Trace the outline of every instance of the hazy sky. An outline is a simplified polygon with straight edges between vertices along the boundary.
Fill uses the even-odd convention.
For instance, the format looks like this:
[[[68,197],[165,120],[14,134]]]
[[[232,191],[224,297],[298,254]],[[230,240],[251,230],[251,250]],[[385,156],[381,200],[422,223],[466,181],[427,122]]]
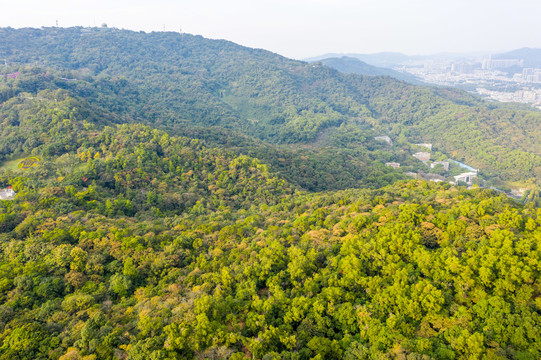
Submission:
[[[105,22],[110,27],[150,31],[180,31],[202,35],[206,37],[227,39],[243,45],[270,50],[292,58],[303,58],[331,52],[346,53],[371,53],[385,51],[401,52],[412,55],[445,52],[466,52],[510,50],[521,47],[541,47],[541,1],[535,0],[253,0],[90,0],[86,1],[70,0],[1,0],[0,26],[23,27],[54,26],[57,19],[60,26],[98,26]]]

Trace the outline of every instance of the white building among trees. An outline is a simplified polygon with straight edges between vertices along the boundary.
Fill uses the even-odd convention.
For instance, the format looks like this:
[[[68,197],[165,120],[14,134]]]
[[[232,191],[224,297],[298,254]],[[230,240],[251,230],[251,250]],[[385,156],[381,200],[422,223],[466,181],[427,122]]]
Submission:
[[[14,190],[10,187],[9,188],[0,190],[0,200],[12,200],[15,198],[16,194]]]

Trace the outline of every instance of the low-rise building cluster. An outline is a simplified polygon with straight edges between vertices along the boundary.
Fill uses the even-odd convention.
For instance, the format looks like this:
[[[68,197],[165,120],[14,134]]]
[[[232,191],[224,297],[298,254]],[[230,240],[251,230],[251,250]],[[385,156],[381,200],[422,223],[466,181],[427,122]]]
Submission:
[[[0,200],[13,200],[17,194],[16,193],[13,189],[12,187],[9,187],[5,189],[0,189]]]

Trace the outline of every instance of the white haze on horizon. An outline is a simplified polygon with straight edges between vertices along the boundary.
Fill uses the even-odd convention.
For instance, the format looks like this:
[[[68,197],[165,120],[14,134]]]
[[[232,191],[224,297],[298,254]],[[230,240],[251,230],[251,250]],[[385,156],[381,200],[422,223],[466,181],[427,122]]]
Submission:
[[[448,52],[458,53],[488,51],[496,52],[524,47],[541,47],[541,21],[537,20],[541,12],[541,2],[526,0],[505,1],[501,0],[456,0],[452,2],[437,0],[369,0],[261,0],[257,1],[239,0],[224,1],[212,0],[156,0],[152,1],[134,0],[97,0],[85,2],[62,0],[20,0],[16,1],[1,1],[0,27],[30,27],[55,26],[57,20],[60,27],[77,26],[100,26],[104,22],[110,27],[147,31],[182,31],[211,38],[226,39],[249,47],[262,48],[290,57],[299,59],[329,53],[354,53],[401,52],[409,55]]]

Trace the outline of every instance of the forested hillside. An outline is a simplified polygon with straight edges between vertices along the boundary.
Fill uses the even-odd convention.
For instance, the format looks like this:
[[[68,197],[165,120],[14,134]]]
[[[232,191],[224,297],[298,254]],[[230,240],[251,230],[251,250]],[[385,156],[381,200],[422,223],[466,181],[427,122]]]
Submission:
[[[31,85],[34,91],[49,77],[57,87],[67,89],[97,106],[113,112],[124,122],[143,122],[182,134],[188,128],[195,126],[227,128],[273,144],[309,145],[316,148],[329,147],[339,156],[351,156],[356,163],[372,163],[375,157],[370,157],[371,145],[365,142],[380,134],[411,143],[432,142],[437,150],[482,170],[488,178],[505,183],[517,181],[523,184],[537,184],[541,170],[540,125],[541,114],[537,111],[509,108],[487,103],[457,90],[422,87],[407,84],[388,78],[341,74],[326,67],[287,59],[267,51],[245,48],[224,40],[210,40],[188,34],[166,33],[143,33],[103,28],[81,28],[11,29],[0,29],[0,54],[9,62],[4,72],[12,74],[28,65],[44,76]],[[9,93],[18,80],[0,77],[0,94]],[[328,139],[341,130],[358,135],[333,142]],[[344,151],[353,144],[358,152]],[[363,182],[354,181],[349,186],[356,186]],[[318,190],[326,187],[314,186]]]
[[[1,170],[2,186],[12,185],[17,193],[16,200],[0,202],[1,285],[0,290],[0,355],[4,359],[102,359],[117,358],[144,359],[224,358],[305,359],[423,358],[450,359],[502,358],[535,359],[540,358],[540,261],[541,213],[532,207],[524,208],[490,190],[470,190],[421,182],[403,182],[378,190],[353,190],[324,194],[297,193],[285,182],[272,176],[258,160],[204,147],[196,140],[174,137],[142,125],[127,125],[99,128],[91,111],[56,93],[56,102],[42,100],[39,133],[60,139],[52,146],[36,140],[24,150],[41,157],[40,165],[29,170]]]
[[[433,157],[465,159],[501,181],[539,182],[539,113],[496,106],[455,90],[418,87],[386,78],[341,74],[329,68],[286,59],[268,52],[184,34],[133,32],[101,28],[41,29],[0,29],[0,58],[7,58],[0,77],[0,190],[11,189],[15,197],[0,201],[0,359],[96,360],[101,359],[349,359],[541,359],[541,216],[539,191],[530,190],[524,203],[489,189],[407,179],[404,171],[423,171],[427,166],[411,156],[420,140],[434,142]],[[400,170],[383,165],[390,161],[401,161]],[[389,134],[392,142],[374,140],[374,136]],[[35,166],[21,167],[30,157]]]
[[[344,73],[350,73],[371,76],[387,76],[413,84],[422,84],[421,80],[415,76],[405,72],[401,72],[391,69],[392,68],[379,67],[371,65],[354,57],[346,56],[342,56],[338,57],[330,57],[310,62],[318,62]]]
[[[174,132],[201,140],[206,146],[221,148],[239,155],[248,155],[258,158],[298,188],[315,191],[356,187],[381,187],[407,177],[402,174],[384,166],[382,162],[393,157],[393,153],[383,145],[360,134],[356,141],[364,141],[364,145],[337,153],[331,147],[311,148],[300,148],[278,147],[228,129],[198,126],[175,128]],[[20,73],[15,86],[10,89],[13,97],[3,103],[0,115],[0,163],[29,154],[37,145],[44,145],[39,151],[50,156],[73,146],[71,139],[76,134],[70,130],[58,134],[59,120],[84,119],[100,128],[122,122],[133,123],[134,119],[117,114],[114,108],[106,110],[87,103],[88,98],[82,99],[67,90],[57,88],[54,77],[49,81],[40,82],[39,87],[50,88],[32,93],[23,91],[37,88],[33,84],[42,77],[42,73],[29,71]],[[337,132],[332,141],[339,141],[343,135]],[[49,116],[55,111],[54,117]]]

